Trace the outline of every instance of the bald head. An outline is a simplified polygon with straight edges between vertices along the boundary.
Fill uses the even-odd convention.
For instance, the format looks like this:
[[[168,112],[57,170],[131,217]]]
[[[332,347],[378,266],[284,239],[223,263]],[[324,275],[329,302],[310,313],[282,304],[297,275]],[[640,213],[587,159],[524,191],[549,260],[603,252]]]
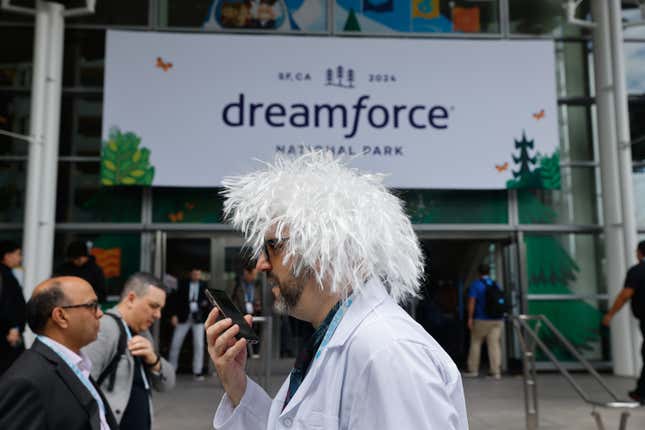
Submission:
[[[68,276],[64,277],[57,277],[49,279],[39,284],[34,290],[30,299],[27,304],[27,320],[32,331],[38,334],[43,334],[55,308],[67,305],[86,302],[96,298],[91,285],[84,280],[77,277]]]
[[[81,278],[72,276],[62,276],[48,279],[36,286],[32,294],[32,299],[37,296],[53,289],[58,289],[66,295],[80,289],[86,292],[92,290],[92,288],[90,284]]]

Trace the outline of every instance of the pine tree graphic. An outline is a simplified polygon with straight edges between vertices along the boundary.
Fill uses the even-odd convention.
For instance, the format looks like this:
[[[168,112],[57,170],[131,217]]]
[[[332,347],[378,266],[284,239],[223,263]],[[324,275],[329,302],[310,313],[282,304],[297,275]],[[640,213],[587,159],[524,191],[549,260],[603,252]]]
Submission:
[[[326,71],[326,85],[332,85],[333,83],[333,70],[330,68],[329,67]]]
[[[528,276],[528,293],[533,295],[546,294],[569,295],[575,293],[571,285],[577,279],[581,269],[576,261],[568,252],[566,246],[567,241],[554,235],[529,235],[525,236]],[[599,327],[602,314],[598,309],[583,300],[577,300],[564,303],[558,301],[538,300],[530,300],[528,307],[528,314],[544,314],[578,350],[592,350],[600,337]],[[520,224],[550,224],[556,222],[557,214],[552,208],[542,204],[535,190],[523,190],[518,193]],[[573,359],[549,330],[541,330],[538,335],[561,360]],[[539,352],[537,359],[543,360],[547,359]]]
[[[355,12],[353,9],[350,9],[350,13],[349,14],[343,30],[346,31],[353,31],[360,32],[361,30],[360,25]]]
[[[347,74],[348,87],[353,87],[354,77],[354,70],[352,69],[348,69]]]
[[[534,140],[529,140],[526,135],[525,131],[523,131],[521,140],[514,140],[515,149],[519,151],[519,155],[511,155],[517,169],[512,171],[513,179],[509,179],[506,184],[509,189],[531,188],[535,189],[540,188],[559,188],[559,159],[556,151],[550,158],[539,154],[532,155],[531,152],[534,148]],[[546,184],[542,181],[547,180]]]
[[[526,177],[532,173],[531,165],[535,165],[537,162],[537,157],[529,155],[529,151],[534,148],[534,140],[527,140],[525,132],[524,130],[522,133],[522,139],[519,141],[515,140],[515,148],[520,150],[519,157],[512,156],[514,162],[520,164],[520,169],[517,171],[513,171],[513,178],[522,178]]]

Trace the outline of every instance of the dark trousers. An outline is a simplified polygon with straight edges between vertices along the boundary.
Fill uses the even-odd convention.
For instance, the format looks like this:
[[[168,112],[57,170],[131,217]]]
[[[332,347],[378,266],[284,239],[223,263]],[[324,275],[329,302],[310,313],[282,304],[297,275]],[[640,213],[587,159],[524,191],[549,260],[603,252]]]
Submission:
[[[636,389],[637,393],[642,397],[640,398],[645,398],[645,319],[640,319],[640,325],[641,333],[644,339],[641,348],[641,356],[644,364],[641,370],[641,374],[638,380]]]

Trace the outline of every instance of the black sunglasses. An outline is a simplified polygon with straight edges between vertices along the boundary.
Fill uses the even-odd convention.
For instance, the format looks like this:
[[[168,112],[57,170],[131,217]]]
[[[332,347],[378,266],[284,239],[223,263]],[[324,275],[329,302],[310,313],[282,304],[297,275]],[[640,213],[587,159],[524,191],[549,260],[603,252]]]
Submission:
[[[285,238],[277,239],[278,238],[272,239],[268,239],[264,241],[264,255],[267,260],[269,259],[269,251],[275,251],[281,247],[284,243],[286,241],[290,238],[288,237],[283,237]]]
[[[86,308],[91,310],[95,313],[96,313],[99,307],[99,302],[96,300],[90,302],[81,304],[60,306],[60,308],[66,309],[81,308]]]

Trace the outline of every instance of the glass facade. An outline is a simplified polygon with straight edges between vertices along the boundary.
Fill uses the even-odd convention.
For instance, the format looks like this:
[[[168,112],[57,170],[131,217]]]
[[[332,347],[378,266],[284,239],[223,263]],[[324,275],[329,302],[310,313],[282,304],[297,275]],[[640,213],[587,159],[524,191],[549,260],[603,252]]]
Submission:
[[[73,239],[89,240],[97,249],[120,249],[119,270],[114,269],[109,280],[110,292],[117,295],[125,275],[138,269],[152,267],[151,232],[163,229],[221,231],[222,203],[218,188],[198,189],[170,188],[104,188],[99,183],[106,29],[127,28],[145,31],[204,31],[338,35],[395,36],[402,34],[419,37],[520,38],[545,37],[555,39],[556,77],[559,108],[561,184],[558,190],[479,191],[457,190],[397,190],[411,218],[425,232],[442,232],[446,224],[453,227],[450,231],[473,236],[502,231],[501,240],[514,241],[514,234],[526,228],[527,263],[529,270],[529,311],[547,313],[574,343],[588,349],[588,357],[606,361],[606,334],[600,333],[598,319],[606,305],[600,227],[601,211],[593,89],[593,62],[588,32],[565,22],[561,0],[455,1],[434,0],[409,2],[406,10],[395,7],[395,1],[347,0],[275,0],[267,10],[245,9],[247,3],[222,0],[181,1],[177,0],[98,1],[96,15],[68,19],[65,42],[56,221],[55,264],[59,264],[66,245]],[[33,47],[33,18],[0,11],[0,41],[5,41],[0,52],[0,130],[28,135]],[[637,214],[639,230],[645,235],[645,99],[645,29],[627,28],[625,47]],[[27,159],[27,143],[0,134],[0,237],[20,240],[23,217]],[[586,324],[571,332],[571,311]],[[537,228],[560,227],[558,234],[534,233]],[[11,4],[32,6],[34,2],[13,0]],[[633,11],[627,12],[626,20],[638,19]],[[580,18],[588,14],[582,7]],[[508,11],[499,10],[506,3]]]

